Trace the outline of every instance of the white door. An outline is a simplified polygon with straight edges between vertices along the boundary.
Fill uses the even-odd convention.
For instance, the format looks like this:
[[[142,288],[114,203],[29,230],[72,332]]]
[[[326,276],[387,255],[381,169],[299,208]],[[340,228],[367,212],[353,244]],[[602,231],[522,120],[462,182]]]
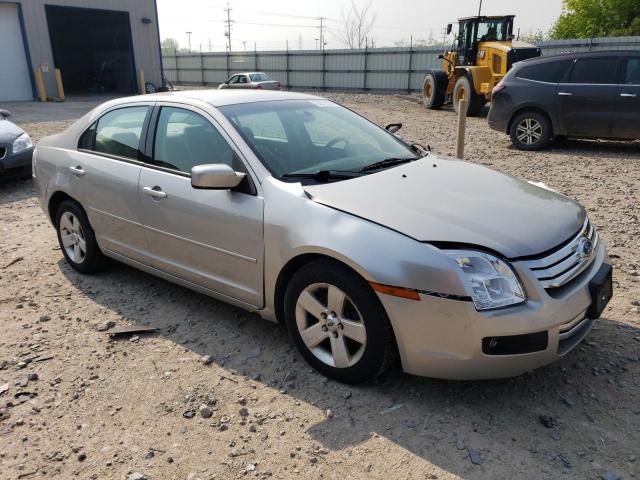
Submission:
[[[0,3],[0,100],[7,101],[32,100],[33,96],[32,88],[19,17],[17,4]]]

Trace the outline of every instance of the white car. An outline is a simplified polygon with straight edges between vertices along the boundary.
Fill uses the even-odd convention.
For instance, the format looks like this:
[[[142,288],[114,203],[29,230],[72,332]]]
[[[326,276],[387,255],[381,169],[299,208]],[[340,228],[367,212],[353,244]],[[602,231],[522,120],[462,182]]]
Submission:
[[[605,247],[580,204],[560,194],[471,163],[436,156],[402,140],[351,111],[325,99],[300,93],[204,90],[115,99],[96,108],[64,132],[40,141],[34,155],[34,176],[38,195],[56,230],[66,261],[79,272],[95,273],[108,257],[262,315],[266,319],[284,322],[304,358],[321,373],[344,382],[361,382],[381,374],[398,356],[405,372],[433,377],[467,379],[512,376],[549,363],[565,355],[586,336],[612,295],[611,268],[606,262]]]

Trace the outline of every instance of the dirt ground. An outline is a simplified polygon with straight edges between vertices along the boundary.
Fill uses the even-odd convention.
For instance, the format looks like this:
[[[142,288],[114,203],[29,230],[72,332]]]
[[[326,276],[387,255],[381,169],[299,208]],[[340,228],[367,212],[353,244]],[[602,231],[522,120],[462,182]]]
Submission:
[[[587,340],[561,361],[514,379],[477,382],[441,381],[404,375],[397,366],[376,383],[353,387],[329,381],[310,369],[298,356],[283,329],[233,307],[116,263],[98,276],[80,276],[64,263],[54,232],[38,205],[30,180],[6,180],[0,183],[0,475],[1,479],[183,479],[272,478],[373,479],[527,478],[626,479],[640,477],[640,143],[569,141],[544,152],[526,153],[512,149],[506,136],[490,131],[483,117],[468,120],[467,159],[526,179],[541,181],[583,203],[609,249],[614,266],[615,296]],[[414,103],[391,96],[327,94],[378,123],[403,122],[403,137],[431,146],[434,153],[453,154],[455,116],[451,111],[429,112]],[[41,105],[33,103],[8,105],[14,119],[36,139],[60,131],[94,105],[97,99],[82,99],[62,104]],[[158,333],[113,340],[100,328],[109,320],[120,326],[135,323],[158,327]]]

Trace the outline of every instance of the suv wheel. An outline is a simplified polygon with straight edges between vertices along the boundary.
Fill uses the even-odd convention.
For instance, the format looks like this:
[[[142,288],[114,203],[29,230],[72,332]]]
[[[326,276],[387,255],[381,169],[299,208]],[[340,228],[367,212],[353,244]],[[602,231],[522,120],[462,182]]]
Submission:
[[[99,248],[95,238],[95,234],[82,207],[77,202],[70,200],[64,200],[58,208],[55,219],[55,223],[60,247],[68,264],[78,272],[89,274],[99,271],[104,264],[105,258]]]
[[[509,132],[513,145],[520,150],[536,150],[544,148],[548,145],[552,136],[552,128],[550,123],[546,116],[538,112],[532,111],[520,113],[512,122]]]
[[[334,261],[320,260],[306,265],[296,272],[289,283],[285,295],[285,318],[288,330],[301,354],[310,365],[325,376],[347,383],[358,383],[372,379],[383,373],[391,364],[396,356],[396,346],[390,323],[382,305],[368,283],[354,272]]]

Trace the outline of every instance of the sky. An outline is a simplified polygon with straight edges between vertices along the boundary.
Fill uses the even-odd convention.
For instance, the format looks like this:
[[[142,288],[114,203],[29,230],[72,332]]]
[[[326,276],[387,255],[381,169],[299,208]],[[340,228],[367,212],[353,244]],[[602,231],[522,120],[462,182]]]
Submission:
[[[232,21],[231,38],[233,51],[254,50],[278,50],[286,48],[288,42],[289,49],[317,49],[319,34],[319,17],[326,17],[325,49],[344,48],[345,44],[337,36],[342,26],[342,12],[350,8],[350,0],[229,0],[230,16]],[[477,15],[480,0],[371,0],[376,23],[373,33],[376,46],[393,46],[396,41],[415,39],[442,39],[442,32],[447,23],[455,22],[459,17]],[[227,41],[225,36],[227,12],[227,0],[157,0],[161,38],[175,38],[181,47],[188,47],[190,31],[191,46],[193,50],[213,51],[225,51]],[[514,34],[520,28],[521,35],[549,30],[561,12],[562,0],[538,0],[530,1],[482,0],[482,15],[516,15]],[[366,0],[355,0],[356,4],[361,4]]]

